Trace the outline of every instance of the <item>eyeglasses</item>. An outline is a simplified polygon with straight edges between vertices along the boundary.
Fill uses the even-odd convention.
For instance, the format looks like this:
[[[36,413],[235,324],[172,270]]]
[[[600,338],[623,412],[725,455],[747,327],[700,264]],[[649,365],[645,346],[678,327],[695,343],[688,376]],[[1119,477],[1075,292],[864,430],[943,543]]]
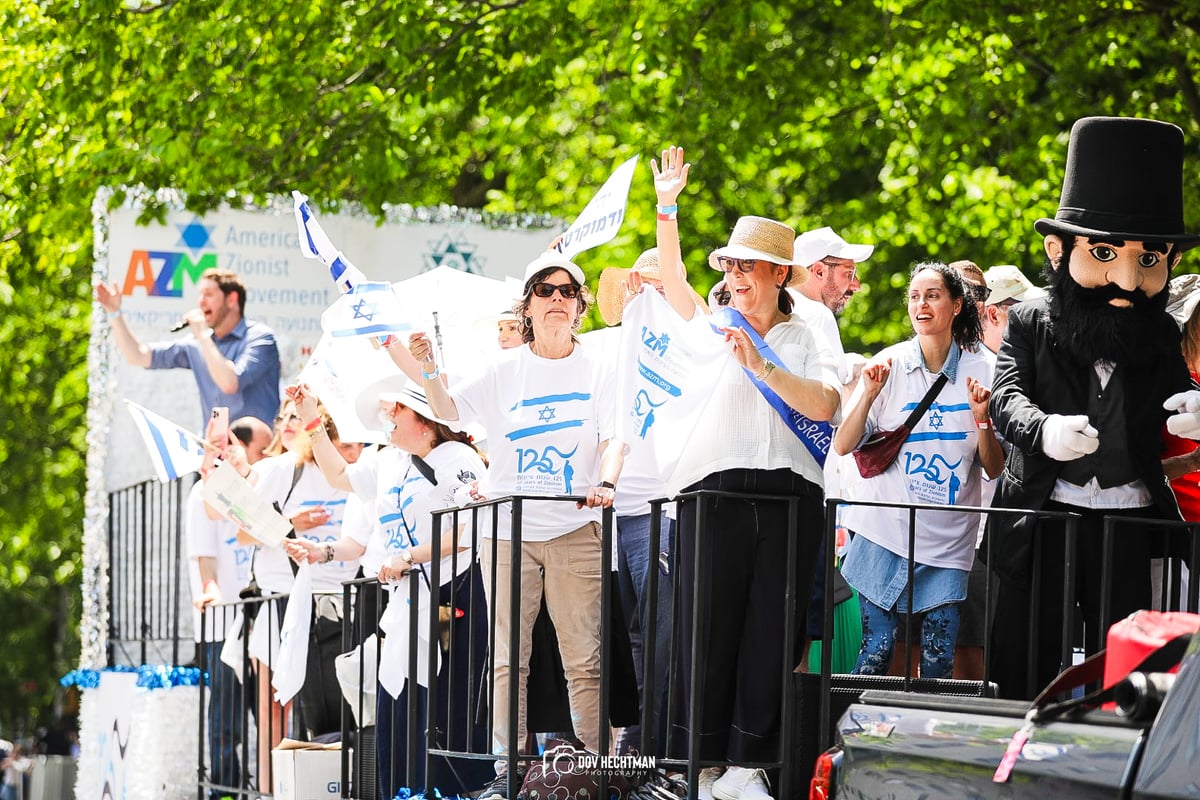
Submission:
[[[302,417],[295,413],[290,413],[288,414],[281,414],[275,418],[275,423],[278,425],[285,425],[300,422]]]
[[[757,259],[750,259],[736,258],[725,256],[718,256],[716,260],[723,272],[728,273],[732,272],[735,268],[742,273],[749,273],[753,272],[757,263]]]
[[[975,285],[971,285],[972,292],[975,300],[978,302],[986,302],[987,297],[990,295],[990,290],[985,286]]]
[[[551,298],[556,290],[565,299],[575,299],[579,294],[581,288],[571,283],[558,285],[543,282],[539,282],[532,285],[532,293],[541,298]]]

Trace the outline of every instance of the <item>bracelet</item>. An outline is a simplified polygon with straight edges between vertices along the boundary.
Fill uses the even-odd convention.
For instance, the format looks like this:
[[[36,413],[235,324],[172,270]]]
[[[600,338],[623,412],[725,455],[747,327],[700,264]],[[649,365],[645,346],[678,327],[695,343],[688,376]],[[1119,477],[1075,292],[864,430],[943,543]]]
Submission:
[[[990,420],[986,420],[982,421],[976,420],[975,423],[979,430],[986,430],[991,429]]]
[[[776,367],[774,363],[768,359],[764,359],[763,366],[756,372],[754,377],[759,381],[765,381],[766,379]]]
[[[398,555],[411,570],[414,564],[414,557],[409,549],[402,549]]]
[[[332,544],[326,543],[324,547],[325,554],[324,563],[331,563],[334,559],[334,549]]]
[[[611,490],[615,490],[615,484],[609,481],[602,481],[598,484],[598,488],[603,488]]]
[[[121,309],[116,310],[111,312],[107,312],[107,318],[111,320],[117,317],[122,316],[123,313]]]
[[[661,221],[673,221],[677,219],[678,206],[676,203],[668,206],[660,205],[657,206],[657,219]]]
[[[310,433],[323,426],[323,418],[319,416],[320,417],[315,418],[304,426],[305,431]]]
[[[436,380],[440,375],[440,369],[435,363],[433,373],[427,372],[422,367],[422,377],[426,380]]]

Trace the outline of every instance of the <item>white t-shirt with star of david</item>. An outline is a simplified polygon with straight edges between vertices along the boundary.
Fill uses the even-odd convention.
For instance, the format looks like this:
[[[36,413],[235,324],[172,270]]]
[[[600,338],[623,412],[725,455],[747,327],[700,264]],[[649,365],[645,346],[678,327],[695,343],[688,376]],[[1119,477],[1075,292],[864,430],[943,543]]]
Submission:
[[[943,371],[953,375],[913,429],[896,459],[883,474],[856,483],[855,500],[942,505],[980,506],[982,469],[977,454],[979,434],[970,406],[966,385],[969,376],[990,387],[993,369],[987,358],[979,353],[961,350],[954,344]],[[892,359],[891,375],[869,410],[863,441],[877,430],[891,430],[901,426],[938,376],[926,370],[916,339],[911,339],[882,350],[874,360]],[[972,512],[921,511],[916,514],[916,562],[937,567],[970,570],[974,556],[980,516]],[[857,534],[907,559],[909,510],[902,508],[851,506],[843,509],[840,522]],[[855,406],[864,389],[860,383],[847,407]]]
[[[480,486],[481,494],[490,499],[507,495],[582,496],[599,481],[599,444],[612,439],[616,389],[612,365],[605,363],[601,349],[577,341],[570,356],[556,360],[536,356],[526,344],[506,351],[482,372],[450,390],[462,421],[480,423],[487,433],[489,467]],[[522,538],[527,541],[547,541],[601,518],[600,509],[579,508],[571,501],[546,502],[528,501],[522,503]],[[510,505],[500,506],[499,538],[509,538]]]

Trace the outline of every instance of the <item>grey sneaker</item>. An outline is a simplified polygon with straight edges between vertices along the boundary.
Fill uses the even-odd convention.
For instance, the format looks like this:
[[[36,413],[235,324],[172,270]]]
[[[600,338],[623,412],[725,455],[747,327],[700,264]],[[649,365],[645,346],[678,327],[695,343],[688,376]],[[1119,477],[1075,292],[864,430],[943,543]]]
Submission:
[[[475,795],[478,800],[508,800],[508,772],[502,772]],[[515,775],[515,785],[518,793],[523,782],[524,774],[519,771]]]

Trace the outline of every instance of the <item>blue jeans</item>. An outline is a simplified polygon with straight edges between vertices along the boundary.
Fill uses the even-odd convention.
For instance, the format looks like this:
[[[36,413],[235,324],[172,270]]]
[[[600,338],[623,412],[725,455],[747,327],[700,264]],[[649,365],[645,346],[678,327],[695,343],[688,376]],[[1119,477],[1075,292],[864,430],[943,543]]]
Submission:
[[[665,719],[670,645],[672,632],[673,578],[667,566],[674,543],[675,523],[662,513],[658,553],[650,553],[650,531],[652,515],[618,516],[616,522],[618,541],[618,587],[623,614],[629,633],[638,690],[644,701],[644,632],[650,622],[648,581],[650,569],[658,569],[657,609],[654,615],[655,643],[653,658],[653,680],[654,696],[651,708],[652,731],[649,740],[649,753],[656,753],[658,745],[665,743]],[[626,728],[619,749],[624,753],[632,748],[641,751],[641,728],[640,724]]]
[[[951,603],[927,610],[922,613],[920,678],[950,678],[952,673],[954,650],[960,622],[959,603]],[[886,611],[860,595],[860,603],[863,622],[863,643],[853,674],[886,675],[893,654],[896,629],[900,615],[894,608]]]
[[[210,797],[215,798],[235,793],[232,791],[243,786],[241,767],[238,752],[242,744],[246,716],[249,708],[245,700],[243,687],[236,674],[229,666],[219,660],[224,641],[205,642],[206,667],[210,677],[210,691],[207,722],[210,759],[209,782],[224,789],[210,789]]]

